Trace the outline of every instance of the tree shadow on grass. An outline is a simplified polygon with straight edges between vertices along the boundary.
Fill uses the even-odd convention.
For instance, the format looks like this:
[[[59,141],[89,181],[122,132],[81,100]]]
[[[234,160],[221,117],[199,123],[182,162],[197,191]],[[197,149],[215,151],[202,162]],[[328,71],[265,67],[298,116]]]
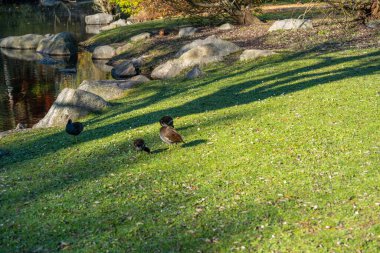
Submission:
[[[380,51],[351,56],[331,57],[317,56],[313,54],[307,58],[318,58],[318,63],[262,76],[247,81],[246,77],[240,80],[239,76],[249,72],[279,65],[289,62],[298,62],[306,59],[307,51],[286,56],[262,60],[254,64],[248,64],[239,71],[221,76],[216,73],[202,81],[192,86],[190,82],[176,90],[156,82],[153,86],[140,87],[140,91],[154,89],[154,94],[140,101],[136,101],[133,105],[125,107],[121,105],[115,107],[113,113],[109,113],[104,116],[100,115],[88,121],[87,124],[93,125],[125,113],[147,107],[186,92],[190,89],[202,88],[215,82],[229,79],[232,83],[223,87],[211,94],[195,99],[183,104],[133,117],[103,126],[85,130],[81,136],[82,142],[103,138],[122,131],[156,123],[164,115],[171,115],[177,117],[217,110],[234,106],[246,104],[265,99],[306,89],[311,87],[345,79],[379,73],[380,69],[376,63],[380,60]],[[61,132],[37,139],[33,146],[43,146],[53,140],[56,144],[44,149],[34,149],[28,151],[32,154],[29,158],[34,158],[55,152],[67,146],[67,142],[63,141],[65,134]],[[321,69],[342,65],[357,61],[353,66],[337,69],[332,72],[328,70],[320,72]],[[17,150],[13,158],[7,161],[8,165],[16,162],[20,162],[17,158]],[[25,145],[19,146],[15,144],[15,149],[24,149]],[[224,73],[229,73],[228,69],[223,69]]]
[[[182,147],[186,148],[191,147],[197,146],[202,144],[207,143],[207,140],[203,139],[198,139],[200,140],[195,140],[182,144]]]
[[[380,51],[351,56],[341,56],[334,58],[319,55],[317,63],[275,73],[255,77],[247,81],[247,77],[239,78],[243,74],[275,65],[294,62],[302,62],[305,58],[304,54],[299,53],[288,56],[263,60],[256,64],[248,64],[237,72],[222,76],[217,73],[193,85],[189,82],[182,87],[172,90],[164,84],[156,83],[154,89],[158,89],[154,94],[140,102],[125,107],[118,105],[114,113],[110,113],[105,116],[101,115],[85,123],[90,125],[79,137],[81,143],[87,142],[107,137],[120,132],[135,128],[157,123],[163,115],[170,115],[179,117],[227,108],[238,105],[242,105],[269,98],[306,89],[319,85],[350,78],[380,73],[380,69],[377,63],[380,59]],[[27,135],[34,135],[33,131],[25,134],[22,142],[12,144],[10,148],[12,155],[1,158],[0,165],[11,170],[13,164],[27,163],[27,161],[54,154],[60,150],[75,146],[65,131],[49,134],[50,129],[45,135],[41,133],[41,137],[28,141]],[[190,89],[202,88],[217,81],[225,81],[229,78],[230,83],[210,94],[196,98],[183,104],[173,106],[169,108],[155,111],[121,120],[102,126],[96,127],[95,123],[105,121],[120,114],[143,108],[186,92]],[[72,164],[73,168],[63,167],[61,172],[57,173],[57,180],[63,177],[62,181],[58,183],[48,183],[33,193],[36,197],[42,193],[63,189],[74,182],[64,179],[66,174],[75,174],[78,181],[96,178],[110,171],[109,169],[93,171],[90,167],[86,170],[77,173],[75,169],[75,159],[68,159],[68,164]],[[346,64],[351,62],[356,62],[349,67],[338,68],[332,72],[328,71],[320,71],[324,68],[337,66]],[[77,154],[85,157],[79,161],[83,163],[93,164],[92,160],[86,158],[85,151]],[[112,149],[99,154],[103,157],[112,157],[114,153]],[[25,192],[21,192],[19,197],[12,196],[12,200],[21,199]],[[141,86],[141,90],[152,89],[148,86],[145,88]],[[150,133],[151,139],[157,134]],[[192,143],[198,145],[203,143]],[[317,57],[313,55],[309,57]]]

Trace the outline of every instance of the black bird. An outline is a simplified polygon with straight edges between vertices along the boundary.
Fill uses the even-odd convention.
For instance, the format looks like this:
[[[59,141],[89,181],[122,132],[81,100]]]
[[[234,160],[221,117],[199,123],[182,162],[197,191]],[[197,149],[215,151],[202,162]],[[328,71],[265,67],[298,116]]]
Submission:
[[[170,126],[162,126],[160,130],[160,136],[161,140],[168,144],[174,144],[181,143],[181,142],[185,143],[182,136],[173,128]]]
[[[150,154],[151,152],[149,148],[148,147],[147,148],[143,139],[137,139],[135,140],[134,140],[133,144],[136,150],[139,151],[144,151]]]
[[[77,136],[82,132],[84,128],[83,124],[79,122],[75,122],[73,123],[71,119],[69,119],[66,125],[66,129],[65,129],[67,133],[74,136],[77,142]]]
[[[174,122],[172,117],[170,116],[163,116],[160,120],[160,122],[159,120],[161,126],[169,126],[173,128],[174,128]]]

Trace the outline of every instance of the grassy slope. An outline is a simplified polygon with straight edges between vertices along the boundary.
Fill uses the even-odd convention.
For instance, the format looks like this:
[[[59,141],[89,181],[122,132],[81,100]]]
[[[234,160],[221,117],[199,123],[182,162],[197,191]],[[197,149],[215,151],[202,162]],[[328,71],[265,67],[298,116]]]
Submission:
[[[91,116],[85,120],[86,128],[77,145],[60,129],[38,130],[1,139],[1,144],[12,151],[13,155],[0,160],[0,252],[32,251],[47,252],[58,250],[61,241],[69,243],[67,249],[78,252],[119,252],[123,251],[158,252],[207,250],[219,252],[248,249],[255,251],[309,251],[344,252],[358,250],[373,252],[380,251],[379,189],[380,171],[379,104],[380,54],[378,50],[362,50],[317,55],[312,53],[277,56],[252,62],[225,66],[221,64],[207,67],[207,77],[193,81],[177,80],[152,82],[134,89],[111,110],[104,114]],[[159,140],[157,119],[166,114],[176,116],[175,125],[185,138],[187,145],[169,148]],[[144,138],[155,153],[151,155],[133,152],[130,141],[138,137]]]

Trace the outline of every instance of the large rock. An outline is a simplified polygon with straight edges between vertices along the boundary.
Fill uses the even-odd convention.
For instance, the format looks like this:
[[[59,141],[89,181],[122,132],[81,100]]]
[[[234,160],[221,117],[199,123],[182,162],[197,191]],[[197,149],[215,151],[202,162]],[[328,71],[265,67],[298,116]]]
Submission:
[[[18,50],[6,49],[2,48],[1,51],[2,54],[5,55],[10,58],[15,59],[29,61],[37,61],[42,59],[43,57],[42,55],[36,52],[34,51],[36,50]]]
[[[146,33],[142,33],[134,36],[129,39],[133,42],[135,42],[148,39],[149,37],[150,39],[151,34],[147,32]]]
[[[113,17],[111,14],[101,13],[97,13],[99,14],[90,15],[86,16],[85,19],[85,23],[88,25],[106,25],[112,22],[113,21]]]
[[[4,48],[21,49],[36,49],[41,40],[45,38],[46,37],[42,35],[32,34],[25,34],[27,35],[19,36],[13,36],[7,37],[1,40],[0,45],[0,47]]]
[[[102,28],[105,25],[86,25],[85,30],[86,28],[86,33],[89,34],[98,34],[100,33]]]
[[[303,20],[304,19],[284,19],[286,20],[281,20],[277,21],[269,28],[269,32],[277,30],[283,30],[300,29],[304,29],[313,28],[312,21],[307,19]]]
[[[106,45],[107,46],[99,46],[94,49],[92,56],[93,59],[109,59],[115,56],[116,54],[116,52],[114,48],[110,46]]]
[[[104,72],[107,72],[108,73],[112,71],[113,67],[113,66],[108,65],[109,60],[97,60],[93,59],[92,61],[95,67],[100,70]]]
[[[153,70],[151,77],[155,79],[165,79],[175,77],[181,74],[184,69],[198,65],[202,65],[222,60],[226,56],[232,53],[239,51],[241,47],[239,47],[233,43],[219,39],[214,36],[210,36],[204,40],[197,40],[191,43],[186,45],[179,51],[180,57],[176,59],[167,61],[167,62],[160,65]]]
[[[43,54],[52,55],[67,55],[76,54],[78,50],[77,43],[74,37],[71,33],[67,32],[63,32],[55,35],[50,36],[40,41],[40,42],[37,48],[37,52],[39,52]]]
[[[275,54],[273,51],[269,50],[262,50],[248,49],[250,50],[246,50],[240,55],[240,59],[241,61],[248,60],[256,59],[256,58],[269,56]]]
[[[139,84],[149,81],[149,79],[144,76],[136,76],[126,80],[121,81],[113,80],[108,80],[94,81],[86,80],[82,82],[78,89],[87,91],[95,94],[101,97],[106,100],[112,100],[121,98],[125,95],[125,90],[129,89]]]
[[[182,55],[184,53],[194,48],[204,45],[212,44],[213,45],[218,49],[218,51],[222,52],[223,56],[236,52],[240,50],[240,47],[233,43],[228,41],[223,40],[218,38],[214,35],[212,35],[203,40],[201,39],[196,40],[188,44],[187,44],[180,49],[176,55],[177,57]]]
[[[234,26],[229,23],[226,23],[218,27],[219,30],[230,30],[234,28]]]
[[[135,59],[125,61],[117,64],[118,65],[114,65],[114,67],[111,72],[112,77],[116,79],[123,79],[127,78],[132,77],[139,74],[139,70],[141,66],[142,62],[143,61],[139,58],[133,58]]]
[[[108,25],[104,26],[99,30],[101,31],[105,31],[113,29],[118,27],[125,26],[127,25],[126,20],[122,19],[120,19],[118,20],[113,22]]]
[[[182,28],[179,30],[178,37],[187,37],[191,36],[195,34],[197,30],[197,28],[191,27],[184,27],[186,28]]]
[[[104,99],[92,93],[86,91],[67,88],[64,88],[58,96],[56,100],[44,118],[39,121],[33,128],[43,128],[57,126],[64,126],[69,118],[73,120],[83,117],[87,115],[92,112],[99,112],[108,107],[109,105]]]

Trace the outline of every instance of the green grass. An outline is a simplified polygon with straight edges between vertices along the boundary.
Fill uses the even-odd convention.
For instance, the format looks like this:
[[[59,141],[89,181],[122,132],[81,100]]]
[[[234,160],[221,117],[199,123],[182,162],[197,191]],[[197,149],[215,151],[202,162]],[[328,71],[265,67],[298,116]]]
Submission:
[[[33,131],[1,138],[1,146],[10,150],[12,155],[0,159],[0,252],[52,252],[60,250],[59,244],[69,252],[228,252],[235,251],[266,252],[374,252],[380,251],[379,185],[380,141],[379,100],[380,85],[379,50],[355,50],[325,54],[303,53],[280,55],[245,63],[211,65],[206,69],[207,77],[193,81],[178,79],[167,81],[156,81],[137,87],[116,103],[113,109],[101,115],[94,115],[85,119],[85,129],[77,144],[59,128]],[[159,118],[167,114],[175,116],[175,125],[188,144],[169,148],[158,138]],[[135,153],[130,142],[139,137],[144,138],[155,154]]]

